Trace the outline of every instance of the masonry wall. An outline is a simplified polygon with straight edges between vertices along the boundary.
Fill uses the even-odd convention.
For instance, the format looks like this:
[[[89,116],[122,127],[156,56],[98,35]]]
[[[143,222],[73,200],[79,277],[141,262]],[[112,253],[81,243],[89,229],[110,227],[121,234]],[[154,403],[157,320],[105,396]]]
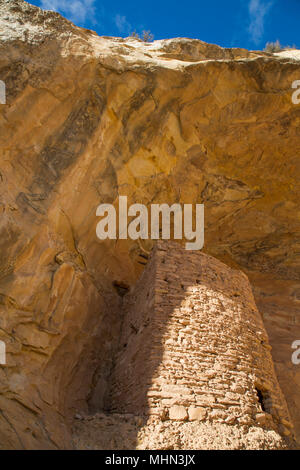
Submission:
[[[212,257],[196,251],[187,251],[177,243],[159,241],[153,251],[144,273],[131,292],[124,297],[124,318],[118,352],[115,361],[107,404],[110,411],[140,415],[158,415],[163,419],[213,421],[231,424],[249,425],[253,424],[276,429],[288,436],[291,426],[285,401],[279,387],[273,365],[268,338],[254,300],[248,279],[243,273],[232,269]]]

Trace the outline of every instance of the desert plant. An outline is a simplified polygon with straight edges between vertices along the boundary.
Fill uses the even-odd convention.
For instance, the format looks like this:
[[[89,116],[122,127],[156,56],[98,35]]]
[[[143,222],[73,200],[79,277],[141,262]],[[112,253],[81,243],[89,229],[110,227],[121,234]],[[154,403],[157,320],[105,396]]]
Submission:
[[[135,38],[140,39],[140,37],[138,33],[134,30],[135,31],[131,32],[130,37],[131,37]]]
[[[267,42],[265,47],[264,51],[267,52],[271,53],[278,52],[282,51],[284,49],[282,45],[280,44],[279,40],[276,40],[276,42]]]
[[[285,46],[284,49],[289,50],[296,50],[297,48],[297,47],[294,43],[292,46],[290,45]]]
[[[143,31],[142,34],[142,40],[145,42],[152,42],[154,38],[154,35],[149,31]]]

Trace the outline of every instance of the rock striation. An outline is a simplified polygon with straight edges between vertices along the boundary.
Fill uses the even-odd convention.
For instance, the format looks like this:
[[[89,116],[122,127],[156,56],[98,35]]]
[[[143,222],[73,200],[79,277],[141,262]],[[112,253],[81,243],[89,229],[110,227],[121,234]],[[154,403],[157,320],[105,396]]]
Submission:
[[[291,344],[300,338],[299,250],[300,240],[299,198],[300,107],[292,102],[292,83],[300,78],[299,54],[291,51],[276,55],[240,49],[225,49],[196,40],[180,38],[144,43],[135,39],[99,37],[95,32],[79,28],[56,13],[44,11],[21,0],[0,0],[0,78],[6,85],[6,104],[0,104],[0,338],[6,345],[6,364],[0,364],[0,447],[10,449],[71,448],[70,426],[75,413],[102,409],[121,326],[121,296],[141,275],[153,245],[151,240],[108,240],[101,242],[96,238],[96,209],[100,203],[118,204],[119,195],[127,195],[129,203],[205,203],[205,252],[248,276],[272,346],[272,354],[280,386],[286,399],[296,435],[300,438],[300,368],[291,362]]]

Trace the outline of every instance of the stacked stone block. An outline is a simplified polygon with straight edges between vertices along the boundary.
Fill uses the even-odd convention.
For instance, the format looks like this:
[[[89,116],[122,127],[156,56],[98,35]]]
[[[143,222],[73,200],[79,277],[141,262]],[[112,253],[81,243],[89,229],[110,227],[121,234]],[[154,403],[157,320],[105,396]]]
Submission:
[[[131,413],[138,415],[157,415],[163,419],[208,421],[232,424],[265,426],[289,435],[291,426],[287,407],[276,378],[267,335],[260,315],[255,304],[250,285],[246,275],[201,252],[187,251],[177,243],[159,241],[153,251],[145,271],[136,285],[124,298],[123,312],[124,318],[119,346],[112,371],[108,407],[112,412]]]

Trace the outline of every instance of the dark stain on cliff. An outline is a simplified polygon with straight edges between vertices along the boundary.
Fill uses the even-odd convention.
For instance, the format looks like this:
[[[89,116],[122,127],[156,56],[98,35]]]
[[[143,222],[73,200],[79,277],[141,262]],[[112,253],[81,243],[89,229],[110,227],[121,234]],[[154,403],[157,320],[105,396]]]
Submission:
[[[57,134],[55,133],[48,138],[44,147],[40,155],[40,165],[35,177],[31,183],[28,193],[20,193],[17,198],[18,205],[24,210],[28,205],[36,211],[40,213],[44,210],[41,206],[45,206],[45,200],[60,180],[65,171],[76,161],[86,148],[91,137],[97,128],[99,124],[106,103],[105,99],[95,85],[90,91],[88,96],[82,99],[75,108],[69,115],[61,131]]]

